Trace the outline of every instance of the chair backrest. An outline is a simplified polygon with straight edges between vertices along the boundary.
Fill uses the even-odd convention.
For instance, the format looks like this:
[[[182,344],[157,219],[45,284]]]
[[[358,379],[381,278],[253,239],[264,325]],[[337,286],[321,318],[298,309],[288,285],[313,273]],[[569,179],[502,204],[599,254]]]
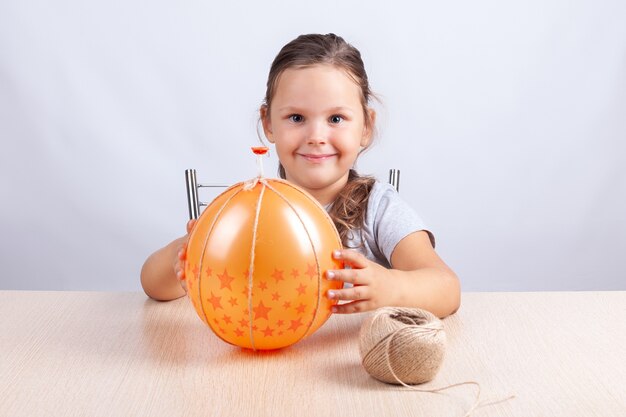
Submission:
[[[186,185],[189,213],[189,219],[197,219],[200,214],[201,207],[207,206],[207,203],[200,201],[198,197],[198,188],[226,188],[230,185],[222,184],[201,184],[197,182],[196,173],[196,169],[187,169],[185,172]],[[389,169],[389,182],[399,193],[400,177],[400,170],[396,169]]]

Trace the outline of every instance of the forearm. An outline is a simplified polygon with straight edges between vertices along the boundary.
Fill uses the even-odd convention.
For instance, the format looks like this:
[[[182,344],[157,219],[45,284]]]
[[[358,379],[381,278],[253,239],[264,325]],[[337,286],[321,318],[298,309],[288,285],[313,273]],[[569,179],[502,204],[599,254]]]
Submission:
[[[141,271],[141,282],[144,292],[151,298],[164,301],[179,298],[186,294],[176,276],[174,267],[177,254],[185,238],[181,238],[174,241],[150,255],[145,262]]]
[[[393,279],[389,282],[393,287],[392,293],[394,298],[390,305],[425,309],[442,318],[455,313],[460,306],[460,285],[458,279],[451,269],[444,267],[428,267],[410,271],[389,270]]]

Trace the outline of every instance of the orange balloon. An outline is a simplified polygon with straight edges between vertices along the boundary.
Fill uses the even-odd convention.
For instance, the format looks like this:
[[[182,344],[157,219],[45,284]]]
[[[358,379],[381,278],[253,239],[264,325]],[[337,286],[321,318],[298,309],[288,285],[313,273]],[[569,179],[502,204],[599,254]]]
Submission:
[[[332,251],[341,247],[341,242],[334,224],[322,206],[305,191],[286,181],[264,178],[234,185],[218,196],[202,213],[190,234],[185,269],[189,297],[200,318],[224,341],[241,347],[264,350],[282,348],[293,344],[313,333],[329,318],[334,301],[327,298],[326,294],[329,289],[340,289],[343,284],[339,281],[328,281],[325,277],[326,270],[343,268],[342,263],[332,258]]]

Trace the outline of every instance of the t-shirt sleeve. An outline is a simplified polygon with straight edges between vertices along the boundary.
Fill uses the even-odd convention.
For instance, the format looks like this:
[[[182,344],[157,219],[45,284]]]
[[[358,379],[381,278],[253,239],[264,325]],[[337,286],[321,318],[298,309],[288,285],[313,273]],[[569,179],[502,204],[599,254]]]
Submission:
[[[376,204],[373,222],[373,230],[378,248],[391,264],[391,256],[398,243],[406,236],[417,231],[427,231],[433,248],[435,247],[435,242],[434,235],[427,228],[425,224],[416,211],[403,200],[392,186],[384,185],[378,196],[372,195],[376,201],[371,202]]]

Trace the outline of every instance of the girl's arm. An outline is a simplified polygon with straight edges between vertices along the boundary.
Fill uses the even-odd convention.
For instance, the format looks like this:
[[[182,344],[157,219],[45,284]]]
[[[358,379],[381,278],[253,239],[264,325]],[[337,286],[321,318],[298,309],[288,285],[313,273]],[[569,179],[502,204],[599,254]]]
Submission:
[[[390,271],[396,275],[398,282],[398,290],[396,298],[401,306],[409,306],[413,305],[430,311],[439,317],[444,317],[455,313],[460,305],[460,284],[456,275],[444,262],[438,255],[433,248],[427,233],[423,231],[411,234],[400,241],[392,254],[391,263],[394,269]]]
[[[158,300],[165,301],[183,297],[186,293],[186,287],[184,279],[184,262],[189,234],[194,225],[196,220],[190,220],[187,224],[187,235],[173,241],[166,246],[158,250],[148,257],[143,266],[141,272],[141,283],[145,293],[151,298]]]
[[[398,243],[391,257],[392,269],[388,269],[368,260],[361,254],[353,250],[338,251],[338,257],[353,269],[328,271],[327,277],[353,283],[355,287],[329,292],[329,298],[340,300],[347,300],[352,302],[336,306],[336,313],[351,313],[371,310],[385,306],[412,307],[425,309],[442,318],[456,312],[460,304],[460,286],[457,276],[443,261],[434,250],[426,232],[420,231],[408,235]]]
[[[142,268],[140,277],[142,286],[145,293],[151,298],[162,301],[172,300],[184,296],[186,293],[177,275],[178,271],[183,269],[182,262],[180,262],[178,254],[185,247],[187,236],[175,240],[166,246],[156,251],[146,259]]]

